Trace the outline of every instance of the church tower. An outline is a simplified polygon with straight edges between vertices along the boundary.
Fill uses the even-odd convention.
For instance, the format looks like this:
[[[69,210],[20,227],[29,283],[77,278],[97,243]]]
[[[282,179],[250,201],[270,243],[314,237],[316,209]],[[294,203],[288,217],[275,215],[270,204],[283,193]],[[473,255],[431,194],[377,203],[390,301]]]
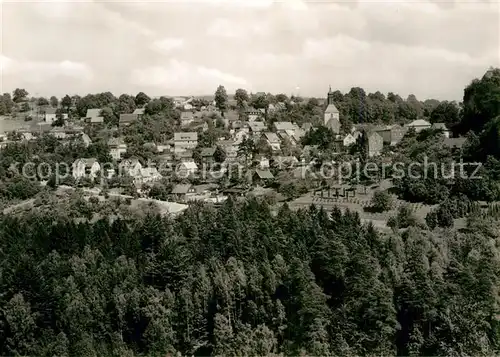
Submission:
[[[329,88],[329,91],[327,95],[327,104],[330,105],[330,104],[334,105],[334,94],[331,88],[331,85]]]
[[[324,113],[324,125],[332,130],[336,134],[340,133],[340,125],[339,112],[334,103],[334,93],[332,91],[330,86],[327,96],[327,107]]]

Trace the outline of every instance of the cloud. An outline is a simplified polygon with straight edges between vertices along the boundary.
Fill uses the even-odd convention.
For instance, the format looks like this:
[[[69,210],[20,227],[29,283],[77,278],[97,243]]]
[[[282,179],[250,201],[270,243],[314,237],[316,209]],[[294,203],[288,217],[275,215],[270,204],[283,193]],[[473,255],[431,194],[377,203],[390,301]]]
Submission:
[[[289,92],[299,85],[304,95],[324,96],[329,83],[345,92],[355,85],[363,87],[368,91],[397,91],[403,96],[413,93],[420,97],[438,96],[443,99],[460,99],[464,88],[473,78],[481,76],[490,65],[499,65],[500,24],[498,2],[466,2],[411,1],[399,0],[382,2],[375,0],[344,2],[293,0],[201,0],[196,3],[173,0],[153,0],[145,2],[103,1],[65,1],[34,3],[4,3],[2,23],[2,54],[16,62],[61,64],[64,60],[87,65],[95,74],[92,80],[73,79],[70,87],[80,91],[136,92],[143,90],[182,94],[197,92],[213,93],[217,85],[249,87],[264,91]],[[49,95],[56,90],[65,91],[66,81],[53,81],[37,85]],[[10,73],[5,83],[16,87],[15,77],[25,80],[21,71],[14,72]],[[14,65],[2,59],[7,69]],[[51,72],[57,71],[49,66]]]
[[[48,81],[52,78],[60,76],[68,77],[84,81],[89,81],[93,79],[93,74],[91,69],[86,64],[64,60],[60,62],[44,62],[22,61],[17,61],[2,55],[1,59],[2,67],[2,75],[9,76],[15,76],[24,82],[41,82]]]
[[[216,18],[209,26],[206,32],[208,36],[218,37],[237,38],[241,38],[249,36],[265,36],[269,27],[265,24],[245,21],[241,21],[235,22],[231,19],[227,18]]]
[[[274,0],[198,0],[198,3],[211,5],[228,6],[242,7],[259,8],[267,8],[273,5]],[[176,0],[170,0],[175,1]]]
[[[155,41],[152,45],[153,49],[160,52],[161,53],[168,53],[175,49],[183,47],[185,41],[181,38],[163,38],[165,39]]]
[[[53,0],[49,1],[37,2],[34,3],[30,2],[18,1],[18,6],[28,6],[39,15],[52,21],[57,21],[61,23],[81,22],[86,23],[93,22],[100,23],[110,29],[114,30],[118,28],[122,31],[130,31],[145,36],[153,36],[155,33],[144,24],[137,23],[133,18],[125,18],[121,13],[110,10],[105,2],[66,0]]]
[[[238,86],[248,86],[249,84],[246,79],[222,71],[218,69],[201,66],[197,66],[186,62],[175,60],[171,60],[167,66],[160,66],[148,67],[134,70],[131,75],[131,79],[133,83],[142,88],[148,88],[155,91],[159,95],[171,93],[172,94],[182,93],[183,91],[196,92],[196,94],[203,94],[212,93],[218,85],[223,85],[228,89],[234,89]]]

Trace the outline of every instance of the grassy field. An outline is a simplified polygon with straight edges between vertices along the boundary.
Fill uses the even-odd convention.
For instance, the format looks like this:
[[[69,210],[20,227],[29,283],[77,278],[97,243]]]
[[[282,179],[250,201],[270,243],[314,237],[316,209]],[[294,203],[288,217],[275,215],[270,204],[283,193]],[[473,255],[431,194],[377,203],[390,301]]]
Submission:
[[[1,133],[18,129],[26,125],[26,121],[25,123],[24,120],[15,119],[11,119],[3,116],[0,116],[0,133]]]

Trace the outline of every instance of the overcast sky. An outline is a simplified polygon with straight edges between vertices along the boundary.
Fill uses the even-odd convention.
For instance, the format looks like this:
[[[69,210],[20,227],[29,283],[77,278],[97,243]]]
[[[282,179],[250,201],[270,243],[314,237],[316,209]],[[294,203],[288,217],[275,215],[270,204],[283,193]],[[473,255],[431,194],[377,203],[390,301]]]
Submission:
[[[219,0],[126,2],[122,1],[79,1],[14,2],[2,0],[1,91],[11,91],[17,87],[24,87],[33,95],[85,94],[104,91],[135,94],[140,91],[153,95],[189,95],[212,94],[220,83],[231,93],[239,86],[248,90],[290,94],[297,91],[303,96],[325,96],[329,85],[344,92],[355,86],[363,87],[367,91],[397,92],[404,97],[413,92],[418,98],[461,99],[464,87],[474,78],[479,77],[491,66],[500,66],[500,4],[496,1],[443,2],[409,1],[369,1],[311,2],[296,0],[277,2],[262,0]]]

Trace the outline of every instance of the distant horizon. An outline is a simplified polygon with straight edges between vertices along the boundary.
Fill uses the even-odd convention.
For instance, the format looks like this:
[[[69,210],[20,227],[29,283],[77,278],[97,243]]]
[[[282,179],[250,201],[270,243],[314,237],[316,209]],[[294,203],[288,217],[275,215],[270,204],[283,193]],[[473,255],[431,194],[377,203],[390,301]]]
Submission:
[[[136,93],[122,92],[115,92],[108,90],[92,92],[88,92],[84,94],[72,93],[67,93],[62,95],[50,94],[44,95],[40,93],[34,93],[30,92],[29,88],[23,88],[29,92],[28,98],[34,97],[37,98],[43,97],[48,99],[53,95],[60,99],[67,95],[72,96],[76,95],[83,97],[90,94],[93,95],[101,93],[111,92],[117,98],[123,94],[134,96],[141,92],[143,92],[152,99],[158,99],[162,97],[173,98],[190,98],[188,97],[212,99],[215,97],[215,89],[213,94],[197,94],[171,95],[167,94],[159,95],[152,95],[144,91],[137,91]],[[300,93],[293,94],[281,92],[265,92],[273,95],[284,94],[289,98],[293,95],[306,99],[312,98],[321,99],[326,99],[328,90],[327,88],[324,95],[320,96],[308,95],[304,95]],[[427,100],[449,101],[462,102],[463,98],[463,94],[459,99],[444,99],[431,97],[421,98],[415,95],[418,100],[423,102]],[[385,92],[378,90],[381,93],[386,97],[388,93],[392,92],[393,93],[400,96],[403,100],[407,99],[408,95],[402,95],[395,91],[389,91]],[[343,95],[347,94],[351,90],[344,91],[332,87],[332,91],[340,91]],[[11,95],[16,88],[21,88],[23,87],[17,87],[9,91],[0,90],[3,93],[10,93]],[[227,91],[228,98],[233,99],[235,93]],[[375,93],[378,91],[369,91],[362,87],[359,87],[365,90],[366,94]],[[472,81],[476,78],[473,78],[463,87],[462,92]],[[248,94],[261,92],[265,91],[259,91],[251,92],[247,90]],[[355,88],[360,86],[352,87],[350,88]]]

